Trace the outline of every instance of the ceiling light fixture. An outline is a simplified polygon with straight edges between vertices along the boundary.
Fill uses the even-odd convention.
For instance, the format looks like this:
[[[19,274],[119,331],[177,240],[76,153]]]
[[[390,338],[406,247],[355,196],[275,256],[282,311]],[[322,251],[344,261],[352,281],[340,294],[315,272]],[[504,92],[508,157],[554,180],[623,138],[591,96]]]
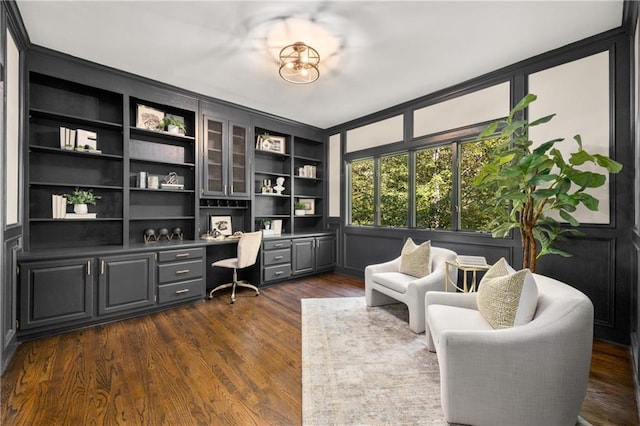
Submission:
[[[280,60],[280,67],[279,72],[281,77],[286,81],[297,84],[305,84],[315,82],[319,77],[319,71],[318,66],[320,59],[319,53],[313,48],[302,42],[297,42],[283,48],[280,52],[279,56]]]

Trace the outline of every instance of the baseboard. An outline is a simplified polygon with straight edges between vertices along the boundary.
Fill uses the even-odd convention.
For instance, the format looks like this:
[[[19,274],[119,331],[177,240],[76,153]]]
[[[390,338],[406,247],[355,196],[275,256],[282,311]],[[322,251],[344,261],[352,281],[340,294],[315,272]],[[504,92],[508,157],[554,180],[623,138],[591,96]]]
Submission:
[[[360,279],[364,280],[364,275],[363,271],[357,271],[353,269],[341,267],[336,267],[333,272],[340,274]]]
[[[640,350],[640,341],[638,340],[638,336],[635,332],[631,334],[631,341],[630,350],[631,362],[633,373],[634,384],[636,400],[637,404],[638,414],[640,417],[640,387],[639,376],[640,372],[638,362],[639,364]]]

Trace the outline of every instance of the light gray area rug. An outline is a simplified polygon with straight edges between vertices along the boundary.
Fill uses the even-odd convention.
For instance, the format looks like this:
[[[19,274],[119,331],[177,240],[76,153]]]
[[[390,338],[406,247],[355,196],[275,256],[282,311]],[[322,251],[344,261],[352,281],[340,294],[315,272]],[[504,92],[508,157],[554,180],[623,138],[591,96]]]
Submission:
[[[439,372],[436,355],[427,351],[424,341],[424,334],[416,335],[409,330],[407,307],[401,304],[370,308],[366,307],[364,297],[302,300],[302,343],[303,425],[447,425],[440,404]]]
[[[302,299],[302,386],[303,424],[309,426],[332,425],[447,425],[440,403],[439,369],[436,355],[427,350],[423,334],[416,335],[408,329],[408,310],[405,305],[399,304],[370,308],[366,306],[364,296],[349,298]],[[591,426],[584,419],[578,418],[577,426]]]

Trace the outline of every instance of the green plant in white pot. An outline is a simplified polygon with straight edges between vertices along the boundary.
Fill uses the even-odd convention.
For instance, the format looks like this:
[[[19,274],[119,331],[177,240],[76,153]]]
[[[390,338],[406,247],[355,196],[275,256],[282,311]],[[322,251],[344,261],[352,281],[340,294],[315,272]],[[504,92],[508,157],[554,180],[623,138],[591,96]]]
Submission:
[[[88,204],[96,205],[96,201],[102,197],[93,194],[92,190],[86,190],[77,188],[70,194],[64,194],[64,196],[67,200],[68,204],[74,205],[74,212],[78,214],[88,214]]]
[[[563,137],[535,145],[529,138],[527,129],[549,122],[555,114],[549,115],[530,122],[516,117],[520,111],[524,110],[538,97],[529,93],[514,108],[506,119],[492,123],[478,136],[479,140],[497,136],[505,140],[496,149],[490,162],[484,166],[475,180],[473,185],[494,189],[494,202],[506,206],[490,225],[494,238],[505,238],[512,229],[519,228],[523,250],[523,267],[535,272],[536,260],[543,255],[552,254],[568,257],[572,254],[558,248],[555,244],[567,240],[564,234],[582,235],[576,228],[580,224],[572,214],[580,204],[590,210],[597,211],[599,201],[585,191],[591,188],[598,188],[606,183],[606,175],[584,170],[582,166],[589,163],[604,169],[609,173],[618,173],[622,168],[621,164],[605,156],[586,152],[583,148],[580,135],[573,136],[577,149],[566,159],[554,145],[563,142]],[[560,223],[554,217],[563,219],[567,224]]]
[[[300,216],[305,215],[306,213],[306,207],[304,203],[297,201],[294,204],[294,211],[295,215]]]
[[[180,133],[185,134],[186,132],[186,126],[184,122],[173,117],[167,115],[161,122],[161,127],[162,129],[166,128],[169,133],[176,133],[176,134]]]

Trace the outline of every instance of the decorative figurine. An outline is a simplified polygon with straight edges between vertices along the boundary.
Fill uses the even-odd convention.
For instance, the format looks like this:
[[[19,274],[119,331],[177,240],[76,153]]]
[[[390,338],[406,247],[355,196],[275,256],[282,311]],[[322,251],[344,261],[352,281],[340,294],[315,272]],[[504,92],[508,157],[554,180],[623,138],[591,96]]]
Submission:
[[[174,237],[179,240],[183,240],[183,233],[181,229],[182,228],[176,227],[172,229],[172,232],[169,238],[169,239],[173,239]]]
[[[262,188],[261,190],[263,194],[268,193],[273,193],[273,189],[271,186],[271,180],[269,179],[264,179],[263,182]]]
[[[169,232],[167,228],[160,228],[158,232],[158,240],[161,240],[163,237],[167,239],[168,240],[170,239],[169,234]]]
[[[285,178],[281,177],[278,177],[276,180],[276,184],[273,188],[273,189],[277,195],[283,195],[282,193],[285,189],[285,187],[283,185],[285,181]]]
[[[156,233],[153,229],[149,228],[150,229],[145,229],[143,232],[143,237],[145,245],[147,243],[157,241]]]

